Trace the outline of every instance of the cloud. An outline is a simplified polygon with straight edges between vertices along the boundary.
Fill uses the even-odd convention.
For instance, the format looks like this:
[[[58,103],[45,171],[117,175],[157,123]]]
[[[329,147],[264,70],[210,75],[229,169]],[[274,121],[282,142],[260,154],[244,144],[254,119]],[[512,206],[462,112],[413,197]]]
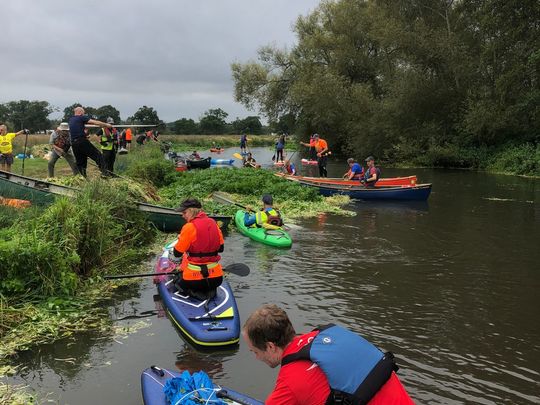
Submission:
[[[0,78],[0,102],[23,99],[48,101],[61,109],[76,102],[97,107],[110,104],[119,109],[124,119],[143,105],[153,106],[164,121],[171,121],[183,117],[198,119],[207,109],[220,107],[231,117],[254,115],[233,100],[233,85],[230,67],[231,62],[255,59],[258,47],[272,43],[279,47],[290,46],[296,41],[291,28],[299,14],[305,15],[317,6],[319,0],[156,0],[152,1],[130,0],[90,1],[36,0],[1,0],[0,10],[4,23],[0,44],[4,64]]]

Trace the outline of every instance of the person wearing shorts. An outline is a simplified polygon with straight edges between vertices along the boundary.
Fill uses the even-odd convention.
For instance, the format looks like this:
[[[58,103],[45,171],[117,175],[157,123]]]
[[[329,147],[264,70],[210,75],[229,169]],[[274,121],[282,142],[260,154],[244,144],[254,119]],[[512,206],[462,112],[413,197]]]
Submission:
[[[12,140],[17,136],[28,132],[28,130],[22,130],[18,132],[14,133],[8,133],[6,125],[2,124],[0,127],[0,170],[11,172],[11,167],[14,161],[13,154],[13,149]]]

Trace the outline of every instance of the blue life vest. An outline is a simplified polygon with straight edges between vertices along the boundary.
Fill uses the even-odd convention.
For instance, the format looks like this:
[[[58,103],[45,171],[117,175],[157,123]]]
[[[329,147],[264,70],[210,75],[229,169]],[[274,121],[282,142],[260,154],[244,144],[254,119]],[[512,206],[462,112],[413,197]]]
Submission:
[[[384,353],[364,338],[338,325],[331,324],[317,329],[319,333],[307,344],[297,352],[284,357],[281,362],[282,366],[297,360],[308,360],[317,364],[326,375],[330,388],[330,394],[326,404],[350,404],[354,405],[367,404],[388,380],[393,372],[398,370],[391,352]]]

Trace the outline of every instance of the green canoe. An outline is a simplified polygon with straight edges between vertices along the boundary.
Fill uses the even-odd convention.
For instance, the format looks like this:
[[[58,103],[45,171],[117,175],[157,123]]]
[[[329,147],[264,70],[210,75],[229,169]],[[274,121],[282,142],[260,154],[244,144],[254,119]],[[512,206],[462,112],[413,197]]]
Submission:
[[[291,247],[292,243],[292,240],[288,233],[282,230],[267,230],[263,228],[247,227],[244,224],[244,220],[245,212],[242,210],[238,210],[235,215],[235,222],[237,227],[241,233],[258,242],[269,245],[274,247],[287,248]]]

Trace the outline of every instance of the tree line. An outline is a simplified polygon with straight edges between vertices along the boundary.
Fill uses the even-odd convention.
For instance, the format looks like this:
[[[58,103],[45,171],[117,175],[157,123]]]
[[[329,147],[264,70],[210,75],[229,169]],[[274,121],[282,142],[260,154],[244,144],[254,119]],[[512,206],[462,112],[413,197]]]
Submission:
[[[286,127],[287,131],[307,134],[317,132],[337,151],[364,155],[373,154],[389,161],[428,159],[435,165],[471,166],[478,152],[527,144],[537,148],[540,132],[540,1],[531,0],[338,0],[322,2],[310,15],[298,17],[294,28],[298,43],[289,50],[266,45],[260,49],[257,61],[231,64],[236,100],[250,108],[258,108],[271,124]]]
[[[227,122],[228,113],[219,108],[210,109],[203,114],[198,122],[187,118],[182,118],[170,123],[166,123],[159,118],[158,113],[153,107],[142,106],[131,116],[124,121],[120,118],[120,111],[111,105],[105,105],[100,107],[84,106],[85,112],[97,120],[106,121],[108,117],[112,117],[115,123],[140,124],[158,124],[162,133],[185,134],[238,134],[242,133],[259,134],[266,130],[257,116],[249,116],[243,119],[237,118],[231,122]],[[74,108],[82,105],[78,102],[64,108],[62,118],[55,120],[51,120],[47,117],[54,112],[60,112],[58,108],[52,106],[46,101],[37,101],[19,100],[0,104],[0,122],[7,122],[11,130],[26,128],[34,132],[42,131],[53,128],[61,122],[66,121],[72,116]]]

